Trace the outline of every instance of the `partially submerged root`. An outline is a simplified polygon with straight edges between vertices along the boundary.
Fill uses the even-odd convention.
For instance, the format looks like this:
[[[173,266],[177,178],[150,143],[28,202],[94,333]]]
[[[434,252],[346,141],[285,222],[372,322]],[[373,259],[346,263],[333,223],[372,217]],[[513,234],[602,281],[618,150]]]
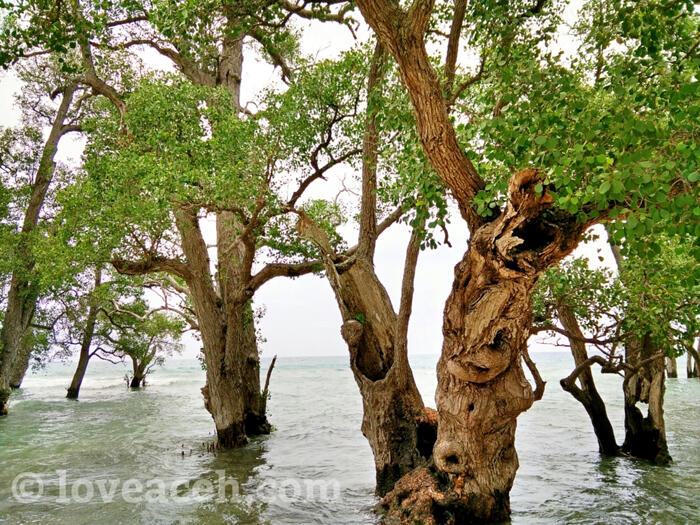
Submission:
[[[421,467],[402,477],[395,485],[394,489],[381,500],[377,508],[384,514],[381,524],[386,525],[462,525],[468,523],[502,521],[508,518],[509,510],[508,494],[497,497],[462,493],[463,481],[461,477],[440,473],[433,465],[429,467]]]

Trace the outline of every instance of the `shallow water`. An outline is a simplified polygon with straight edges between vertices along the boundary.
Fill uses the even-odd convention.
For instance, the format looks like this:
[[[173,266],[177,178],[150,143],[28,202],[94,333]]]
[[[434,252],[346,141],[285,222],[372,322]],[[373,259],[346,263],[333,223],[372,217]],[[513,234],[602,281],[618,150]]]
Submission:
[[[28,377],[22,390],[13,397],[10,417],[0,420],[0,523],[134,523],[345,524],[376,523],[372,453],[360,430],[362,403],[345,357],[279,359],[272,378],[269,416],[276,429],[271,435],[255,439],[243,449],[215,454],[206,452],[203,444],[213,438],[213,425],[201,402],[204,374],[196,361],[173,361],[151,376],[148,388],[135,392],[125,388],[122,367],[92,362],[78,403],[63,399],[73,369],[53,364],[47,371]],[[557,385],[573,366],[567,353],[533,353],[548,387],[543,400],[519,418],[516,445],[521,463],[511,496],[514,524],[567,523],[700,523],[700,381],[681,379],[667,381],[666,421],[673,466],[660,467],[620,458],[601,460],[585,410]],[[622,438],[622,398],[618,377],[596,376],[620,442]],[[428,404],[433,405],[436,356],[413,356],[411,360],[418,385]],[[117,491],[110,497],[112,483]]]

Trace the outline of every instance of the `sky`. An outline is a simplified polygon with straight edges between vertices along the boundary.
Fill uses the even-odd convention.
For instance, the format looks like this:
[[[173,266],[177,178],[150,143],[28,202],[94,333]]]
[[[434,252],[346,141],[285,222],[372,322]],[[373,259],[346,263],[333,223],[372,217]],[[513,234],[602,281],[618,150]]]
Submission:
[[[341,317],[329,284],[324,277],[310,275],[294,279],[277,278],[264,285],[256,294],[254,304],[265,312],[257,327],[265,340],[261,345],[262,357],[347,355],[347,348],[340,335]],[[436,249],[421,252],[416,273],[413,309],[409,331],[409,354],[439,354],[442,342],[441,329],[444,304],[451,288],[454,267],[467,249],[468,230],[455,210],[448,228],[451,247],[443,245]],[[406,225],[398,224],[386,231],[379,239],[375,260],[376,273],[386,288],[394,304],[398,305],[405,253],[410,233]],[[331,58],[354,43],[351,33],[345,28],[332,24],[312,23],[302,41],[302,53],[320,58]],[[252,100],[259,91],[272,83],[279,84],[279,72],[249,52],[244,59],[242,101]],[[0,125],[9,126],[18,124],[18,112],[13,106],[12,97],[22,86],[10,72],[0,74]],[[606,243],[600,241],[596,244],[579,247],[575,255],[587,255],[593,264],[611,265],[612,255]],[[67,142],[60,144],[58,160],[73,162],[80,158],[81,142]],[[311,187],[311,194],[315,197],[334,195],[339,185],[320,182]],[[144,58],[151,67],[168,69],[170,62],[154,53],[147,53]],[[186,335],[184,357],[195,357],[201,344]],[[552,346],[531,339],[531,350],[553,350]],[[215,234],[212,227],[205,225],[203,229],[212,242]],[[363,39],[369,32],[363,26],[357,34]],[[356,238],[348,238],[349,244],[354,244]],[[603,256],[603,262],[598,261],[597,255]]]

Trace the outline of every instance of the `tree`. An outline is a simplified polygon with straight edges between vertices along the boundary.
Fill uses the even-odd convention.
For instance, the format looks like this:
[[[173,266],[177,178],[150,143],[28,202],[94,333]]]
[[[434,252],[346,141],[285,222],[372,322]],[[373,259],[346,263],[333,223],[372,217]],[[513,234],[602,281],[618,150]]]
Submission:
[[[412,126],[412,120],[395,74],[390,78],[386,52],[378,44],[371,59],[367,81],[367,107],[364,126],[358,242],[352,249],[339,245],[307,214],[302,212],[296,227],[303,237],[312,241],[320,253],[327,279],[334,293],[343,322],[340,332],[348,347],[351,368],[363,399],[363,415],[362,430],[372,449],[376,466],[377,493],[383,495],[392,489],[396,481],[411,470],[427,463],[432,453],[436,430],[433,413],[426,410],[415,383],[407,355],[407,334],[412,305],[413,284],[420,248],[436,244],[426,224],[430,218],[431,226],[444,225],[446,207],[440,186],[427,168],[425,159],[416,160],[413,154],[419,147]],[[399,307],[396,311],[384,286],[374,271],[374,253],[379,234],[400,218],[412,225],[412,233],[406,251]],[[378,222],[378,210],[387,208],[387,203],[397,207]]]
[[[583,405],[590,418],[598,442],[600,454],[607,456],[618,456],[620,452],[604,401],[597,390],[591,367],[595,363],[602,364],[603,371],[617,372],[614,356],[620,342],[617,338],[609,346],[605,331],[600,325],[611,318],[615,319],[620,307],[620,292],[618,283],[613,282],[609,272],[590,270],[586,259],[575,259],[556,268],[549,269],[540,279],[533,297],[534,326],[532,332],[548,331],[567,336],[575,367],[571,374],[560,381],[561,387]],[[600,341],[606,357],[590,358],[587,346]],[[584,330],[589,334],[584,336]]]
[[[480,57],[480,66],[454,88],[441,82],[424,44],[436,3],[431,0],[415,0],[405,8],[393,0],[357,0],[357,7],[396,61],[415,111],[417,128],[424,150],[436,172],[450,189],[471,232],[469,249],[455,270],[455,281],[445,309],[443,352],[438,366],[438,439],[432,456],[441,478],[426,488],[423,483],[400,482],[386,505],[406,519],[401,502],[414,491],[412,520],[439,521],[436,514],[450,512],[458,522],[506,519],[510,512],[509,493],[518,466],[514,438],[517,415],[530,407],[534,398],[519,361],[531,328],[531,296],[538,277],[574,250],[588,226],[622,215],[629,230],[650,229],[662,213],[686,218],[697,200],[696,144],[698,103],[695,73],[697,16],[689,3],[587,2],[575,27],[581,44],[575,61],[552,44],[560,21],[557,9],[546,2],[504,4],[493,2],[468,4],[458,0],[446,17],[453,22],[448,57],[456,56],[463,30],[468,36],[469,53]],[[679,232],[697,235],[697,223],[677,221]],[[446,109],[456,103],[466,118],[452,122]],[[444,70],[455,69],[451,59]],[[425,475],[417,470],[414,479]]]
[[[561,386],[583,404],[590,416],[603,455],[618,455],[620,451],[659,463],[669,462],[663,414],[664,378],[664,359],[680,355],[692,347],[698,316],[698,303],[691,298],[699,283],[697,261],[688,256],[688,244],[666,240],[665,247],[659,255],[644,251],[621,256],[619,247],[615,247],[621,265],[616,275],[606,269],[591,270],[585,259],[577,259],[546,272],[539,282],[534,299],[535,323],[534,331],[545,330],[568,337],[576,367],[569,376],[561,380]],[[590,366],[599,364],[603,373],[617,373],[622,376],[625,401],[625,444],[618,448],[606,411],[604,402],[596,390]],[[643,416],[636,404],[649,404],[648,416]],[[589,357],[587,347],[595,348],[595,355]],[[661,235],[654,242],[663,243]],[[553,325],[557,318],[560,326]]]
[[[55,157],[61,138],[69,133],[79,131],[80,106],[89,95],[72,79],[60,73],[53,58],[28,60],[20,71],[20,77],[27,85],[18,101],[23,114],[22,130],[3,129],[0,162],[8,182],[13,183],[16,200],[13,204],[23,212],[6,214],[4,223],[15,231],[3,246],[11,273],[0,338],[0,415],[6,415],[10,389],[20,387],[28,365],[33,340],[31,328],[40,294],[39,269],[33,252],[39,235],[41,215],[56,170]],[[44,141],[42,137],[43,128],[48,126],[50,130]],[[58,107],[52,101],[60,97]],[[79,98],[80,104],[74,102]]]
[[[279,155],[296,154],[295,169],[309,169],[299,161],[300,151],[311,152],[311,174],[303,177],[292,199],[298,200],[311,182],[322,177],[326,171],[352,153],[327,154],[333,147],[333,127],[344,124],[348,114],[327,107],[304,124],[314,123],[303,142],[278,153],[271,139],[266,150],[244,157],[251,162],[251,176],[244,195],[226,194],[226,185],[219,186],[223,194],[210,194],[218,189],[208,186],[198,188],[197,173],[191,167],[184,172],[191,176],[172,180],[187,194],[194,195],[194,201],[181,200],[173,188],[156,196],[160,201],[153,211],[165,214],[172,227],[164,238],[138,239],[140,230],[130,232],[137,248],[123,253],[111,261],[119,271],[129,274],[168,272],[179,280],[192,298],[202,335],[207,369],[207,384],[203,391],[206,406],[214,419],[220,444],[233,447],[246,443],[246,435],[269,432],[270,427],[261,409],[259,363],[251,301],[254,291],[274,276],[297,276],[317,268],[315,261],[296,263],[277,261],[252,274],[257,250],[273,242],[261,232],[267,227],[279,232],[281,219],[289,210],[268,185]],[[124,154],[137,164],[140,156],[153,161],[158,157],[157,136],[144,137],[149,126],[171,124],[173,115],[158,114],[159,123],[147,119],[156,102],[125,96],[132,90],[119,76],[104,78],[100,67],[118,50],[149,46],[171,60],[201,94],[208,90],[206,97],[196,100],[205,106],[187,108],[190,117],[201,109],[215,124],[211,130],[217,138],[251,138],[255,119],[239,119],[244,38],[255,40],[286,77],[290,71],[286,59],[297,46],[288,25],[291,15],[344,22],[345,7],[335,12],[326,5],[303,9],[285,2],[209,3],[197,6],[179,2],[162,2],[151,6],[124,2],[76,3],[51,9],[37,1],[15,7],[16,18],[23,17],[27,23],[13,25],[0,56],[0,62],[8,63],[30,52],[42,53],[48,48],[68,56],[73,48],[80,61],[72,67],[85,72],[86,82],[113,105],[119,132],[112,135],[127,140]],[[243,165],[236,164],[253,144],[241,144],[239,154],[229,159],[232,144],[216,143],[223,148],[219,153],[211,147],[216,140],[201,144],[211,157],[192,161],[218,162],[222,176],[238,169],[237,179],[243,182]],[[217,222],[217,273],[211,274],[209,254],[200,227],[200,212],[209,214]],[[186,156],[188,146],[195,146],[206,135],[197,122],[185,119],[182,123],[191,125],[189,138],[195,141],[178,148],[178,137],[170,136],[175,153]],[[300,140],[299,130],[288,126],[293,140]],[[157,251],[161,240],[169,244],[165,253]],[[147,110],[141,114],[132,106],[144,103]],[[344,108],[355,99],[351,94],[341,102]],[[162,216],[155,228],[165,232]],[[198,189],[209,193],[203,203]],[[173,244],[180,245],[175,256],[171,249]],[[247,202],[236,202],[233,198],[246,197]],[[209,174],[217,173],[212,165],[207,167]],[[156,161],[150,167],[161,168]]]
[[[162,364],[164,356],[180,349],[177,340],[182,332],[184,320],[160,312],[167,311],[180,312],[177,308],[166,305],[148,309],[144,293],[145,282],[137,278],[122,276],[99,266],[77,274],[69,287],[65,286],[57,297],[49,299],[59,304],[53,311],[58,314],[49,328],[51,335],[49,345],[52,351],[46,359],[66,359],[78,352],[78,362],[66,398],[77,400],[90,360],[96,358],[115,363],[122,361],[128,356],[132,359],[136,376],[142,380],[153,365]]]
[[[175,317],[171,314],[162,313],[156,309],[148,309],[145,301],[140,297],[128,304],[114,305],[114,310],[108,315],[109,321],[116,329],[116,333],[109,338],[112,343],[110,354],[123,360],[128,357],[132,361],[133,374],[130,381],[130,388],[139,388],[145,385],[146,376],[152,371],[155,366],[162,366],[165,361],[165,357],[181,350],[181,345],[177,342],[184,330],[184,321]]]

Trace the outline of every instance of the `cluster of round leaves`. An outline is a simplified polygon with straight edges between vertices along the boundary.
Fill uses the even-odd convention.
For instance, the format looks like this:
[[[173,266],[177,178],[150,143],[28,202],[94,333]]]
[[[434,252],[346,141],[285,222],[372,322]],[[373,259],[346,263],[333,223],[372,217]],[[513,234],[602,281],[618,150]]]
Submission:
[[[700,236],[698,203],[700,108],[697,74],[699,61],[695,43],[700,17],[687,2],[678,2],[668,9],[665,2],[603,2],[593,0],[582,6],[573,37],[580,44],[577,50],[567,49],[566,36],[534,31],[529,39],[524,29],[504,48],[484,48],[480,51],[487,56],[484,79],[467,92],[460,108],[465,117],[458,120],[458,133],[488,185],[475,201],[480,212],[488,216],[489,208],[503,203],[510,173],[525,167],[539,167],[547,177],[540,190],[547,186],[560,209],[586,221],[607,215],[625,220],[623,237],[640,237],[653,232],[655,223],[674,221],[678,234]],[[496,33],[487,42],[508,38],[507,33]],[[485,30],[509,26],[486,24]]]

